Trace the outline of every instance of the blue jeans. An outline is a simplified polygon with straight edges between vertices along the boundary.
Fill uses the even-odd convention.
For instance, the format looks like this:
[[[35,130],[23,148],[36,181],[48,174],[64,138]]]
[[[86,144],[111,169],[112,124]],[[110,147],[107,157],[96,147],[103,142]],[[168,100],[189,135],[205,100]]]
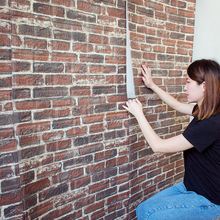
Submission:
[[[187,191],[185,186],[183,182],[181,182],[173,186],[160,192],[143,202],[138,206],[136,211],[138,220],[218,220],[220,217],[220,205],[217,205],[211,202],[203,196],[199,195],[192,191]]]

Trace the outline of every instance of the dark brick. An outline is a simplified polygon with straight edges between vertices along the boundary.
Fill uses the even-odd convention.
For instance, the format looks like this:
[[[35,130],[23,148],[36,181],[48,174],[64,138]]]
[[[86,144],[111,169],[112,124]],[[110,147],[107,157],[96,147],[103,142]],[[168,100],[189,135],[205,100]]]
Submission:
[[[51,35],[51,30],[49,28],[45,28],[37,26],[32,26],[24,24],[23,24],[19,26],[19,34],[23,35],[27,35],[39,37],[51,38],[52,34]]]
[[[67,13],[67,18],[73,19],[81,21],[83,21],[91,23],[95,23],[96,21],[96,16],[91,14],[87,14],[83,12],[68,10]]]
[[[41,63],[35,62],[33,66],[33,71],[35,72],[50,73],[62,73],[64,71],[64,67],[63,63]]]
[[[62,184],[57,186],[58,187],[53,187],[49,189],[44,191],[45,192],[40,193],[40,201],[43,201],[55,196],[62,194],[68,191],[68,185],[65,183]]]
[[[65,96],[64,97],[68,95],[68,88],[62,87],[44,87],[42,88],[37,88],[33,90],[33,94],[34,98],[38,98],[51,97],[56,97],[61,96],[61,97]]]

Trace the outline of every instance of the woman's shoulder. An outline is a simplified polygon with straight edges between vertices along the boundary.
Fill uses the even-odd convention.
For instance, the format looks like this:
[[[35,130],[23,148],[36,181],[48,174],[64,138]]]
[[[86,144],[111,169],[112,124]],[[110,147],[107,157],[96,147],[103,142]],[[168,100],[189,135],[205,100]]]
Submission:
[[[213,115],[206,119],[203,119],[207,122],[206,123],[212,124],[210,125],[217,127],[220,131],[220,113],[218,114]]]

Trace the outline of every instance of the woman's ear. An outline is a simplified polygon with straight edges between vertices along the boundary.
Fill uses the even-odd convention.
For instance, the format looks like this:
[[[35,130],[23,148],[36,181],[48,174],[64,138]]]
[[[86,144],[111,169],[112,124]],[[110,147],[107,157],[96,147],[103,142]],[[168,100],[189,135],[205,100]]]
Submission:
[[[203,92],[205,92],[205,89],[206,85],[205,81],[202,83],[203,87]]]

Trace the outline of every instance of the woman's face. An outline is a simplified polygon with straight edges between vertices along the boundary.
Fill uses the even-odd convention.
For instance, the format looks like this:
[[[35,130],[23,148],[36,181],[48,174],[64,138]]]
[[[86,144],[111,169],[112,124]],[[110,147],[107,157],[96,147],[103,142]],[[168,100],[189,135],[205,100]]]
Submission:
[[[204,91],[205,83],[203,82],[202,84],[198,84],[197,82],[193,80],[187,75],[187,81],[185,86],[184,89],[186,91],[187,97],[189,103],[196,103],[200,106],[203,100],[204,96]]]

